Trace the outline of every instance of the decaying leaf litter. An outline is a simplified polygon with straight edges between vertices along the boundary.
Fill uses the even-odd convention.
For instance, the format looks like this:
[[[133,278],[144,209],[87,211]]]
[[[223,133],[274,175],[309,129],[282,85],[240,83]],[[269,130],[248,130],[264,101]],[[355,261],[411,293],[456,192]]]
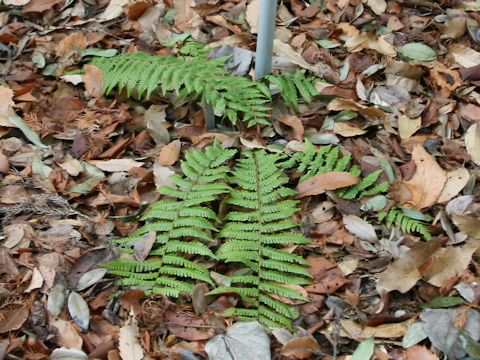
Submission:
[[[4,0],[2,5],[0,113],[0,212],[2,216],[0,331],[0,353],[3,358],[54,359],[226,358],[289,358],[420,359],[479,357],[478,270],[479,227],[477,178],[480,153],[478,74],[480,63],[478,3],[366,1],[292,1],[279,4],[274,45],[274,73],[301,71],[326,80],[314,82],[319,95],[313,97],[311,106],[300,100],[297,110],[274,95],[270,125],[250,127],[218,119],[217,129],[206,131],[202,105],[190,99],[177,98],[173,92],[156,93],[148,100],[139,100],[124,93],[102,95],[102,76],[97,67],[87,64],[93,56],[108,57],[135,51],[175,56],[188,37],[215,49],[224,46],[222,55],[232,54],[228,70],[251,78],[259,1],[80,1]],[[192,295],[173,300],[160,295],[146,296],[141,289],[122,290],[100,265],[118,256],[112,240],[128,236],[140,226],[139,218],[148,206],[162,198],[155,188],[174,185],[169,176],[181,172],[179,162],[191,148],[203,149],[215,141],[238,151],[266,148],[273,152],[304,152],[307,140],[317,146],[340,145],[342,155],[352,154],[351,164],[360,166],[362,178],[383,168],[377,183],[390,182],[389,192],[346,200],[336,192],[339,187],[356,184],[350,173],[327,172],[298,183],[303,174],[285,168],[292,189],[296,187],[301,211],[291,216],[312,243],[289,248],[310,262],[311,285],[294,285],[309,301],[293,301],[300,316],[294,323],[296,332],[277,327],[266,336],[262,326],[223,317],[221,311],[237,299],[233,295],[206,296],[212,285],[196,284]],[[217,284],[224,284],[235,270],[211,261],[204,263]],[[144,259],[152,247],[151,234],[135,245],[135,258]],[[411,230],[410,218],[427,223],[432,240]],[[379,212],[396,208],[390,226],[376,217]],[[214,204],[220,212],[231,211],[219,202]]]

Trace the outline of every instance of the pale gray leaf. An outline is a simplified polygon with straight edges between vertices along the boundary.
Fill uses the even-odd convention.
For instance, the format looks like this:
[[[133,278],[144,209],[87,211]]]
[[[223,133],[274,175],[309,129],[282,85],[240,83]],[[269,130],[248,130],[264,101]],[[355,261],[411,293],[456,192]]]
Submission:
[[[88,305],[81,295],[75,292],[71,292],[68,299],[68,306],[69,312],[72,318],[75,322],[82,330],[87,331],[89,326],[89,320],[90,314]]]
[[[107,273],[108,269],[104,268],[97,268],[84,273],[82,276],[79,280],[77,286],[77,291],[81,291],[93,285],[103,278],[106,273]]]
[[[48,312],[53,316],[58,316],[62,310],[64,306],[67,294],[65,286],[62,284],[56,284],[52,289],[48,298],[47,307]]]
[[[156,233],[155,231],[151,231],[149,232],[144,234],[135,242],[134,249],[134,255],[136,259],[136,260],[141,261],[145,260],[149,253],[156,239]]]
[[[210,360],[271,360],[270,347],[270,340],[262,325],[256,322],[238,322],[233,325],[225,335],[218,335],[208,341],[205,348]]]
[[[64,347],[60,348],[58,348],[54,350],[50,356],[49,360],[88,360],[88,356],[82,351],[74,348],[68,349]]]

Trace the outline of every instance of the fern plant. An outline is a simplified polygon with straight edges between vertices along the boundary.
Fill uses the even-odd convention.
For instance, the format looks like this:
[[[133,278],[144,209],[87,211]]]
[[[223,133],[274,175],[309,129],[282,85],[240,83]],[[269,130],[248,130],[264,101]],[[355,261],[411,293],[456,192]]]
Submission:
[[[233,156],[237,150],[225,150],[216,142],[211,146],[207,147],[204,152],[197,150],[185,153],[186,160],[181,162],[181,168],[185,177],[176,174],[170,177],[177,189],[167,186],[160,187],[158,191],[168,196],[172,200],[159,200],[140,219],[149,221],[130,236],[117,241],[122,251],[129,254],[134,252],[133,247],[136,242],[141,241],[141,237],[154,232],[155,244],[146,260],[140,261],[132,257],[128,258],[120,257],[102,266],[109,268],[110,273],[120,276],[119,284],[123,285],[146,286],[149,293],[162,293],[168,296],[177,297],[182,291],[191,294],[193,286],[189,280],[199,280],[214,285],[206,268],[195,261],[195,255],[216,258],[211,250],[200,241],[212,241],[211,232],[216,232],[217,228],[213,224],[219,221],[215,213],[204,204],[216,199],[217,195],[229,192],[230,188],[224,181],[227,177],[228,167],[222,164]]]
[[[288,106],[293,106],[297,111],[299,104],[299,98],[305,100],[310,106],[312,103],[312,97],[320,94],[319,93],[313,84],[317,81],[323,81],[323,79],[312,77],[306,78],[304,73],[298,69],[295,73],[287,73],[279,75],[265,75],[263,78],[277,85],[283,99]]]
[[[394,223],[401,228],[404,233],[411,233],[415,232],[423,236],[426,240],[430,240],[432,236],[428,230],[426,224],[422,221],[409,216],[409,213],[405,209],[394,206],[388,211],[382,212],[377,214],[379,221],[385,220],[386,226],[391,227]]]
[[[281,297],[307,301],[298,291],[283,285],[292,284],[309,284],[306,278],[311,276],[302,265],[309,265],[303,257],[280,249],[283,244],[306,244],[311,242],[302,235],[291,230],[299,225],[287,218],[299,210],[295,206],[297,201],[284,198],[296,194],[293,190],[281,185],[286,181],[277,165],[281,155],[275,154],[268,154],[263,150],[257,151],[246,151],[233,170],[233,180],[238,186],[231,191],[228,203],[236,208],[225,216],[226,223],[217,236],[227,240],[216,253],[219,260],[242,263],[246,268],[229,278],[233,286],[221,286],[213,290],[210,294],[228,293],[235,292],[248,306],[229,309],[225,314],[229,315],[236,314],[238,319],[247,320],[257,320],[266,325],[274,327],[282,326],[291,327],[291,320],[298,317],[298,313],[291,307],[281,301]]]
[[[222,114],[234,124],[239,120],[238,112],[243,114],[242,121],[248,122],[248,126],[259,124],[269,124],[269,107],[265,104],[270,101],[270,93],[268,89],[263,83],[252,81],[244,77],[231,75],[223,69],[227,58],[213,59],[207,59],[204,53],[195,48],[199,56],[168,56],[152,55],[142,52],[131,53],[109,58],[96,57],[91,62],[101,70],[104,82],[103,91],[108,94],[116,87],[120,91],[126,89],[128,97],[135,88],[139,97],[145,94],[147,99],[158,86],[164,94],[172,88],[180,98],[193,95],[201,98],[202,103],[211,103],[217,114]]]

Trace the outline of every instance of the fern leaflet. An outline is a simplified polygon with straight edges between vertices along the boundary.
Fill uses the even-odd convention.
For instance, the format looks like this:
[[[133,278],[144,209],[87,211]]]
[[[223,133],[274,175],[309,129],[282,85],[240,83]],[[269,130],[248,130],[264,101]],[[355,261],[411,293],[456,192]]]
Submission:
[[[319,93],[314,86],[315,81],[323,80],[315,77],[306,78],[304,73],[298,69],[295,73],[287,73],[280,75],[267,75],[263,77],[278,86],[282,97],[288,106],[293,106],[297,111],[299,104],[299,98],[305,100],[310,106],[312,103],[312,97],[320,94]]]
[[[402,208],[392,207],[389,211],[381,212],[377,214],[378,219],[381,221],[385,220],[386,226],[391,227],[394,223],[401,228],[404,233],[417,233],[423,236],[426,240],[430,240],[432,236],[428,230],[426,225],[423,221],[413,218],[409,216],[404,212]]]

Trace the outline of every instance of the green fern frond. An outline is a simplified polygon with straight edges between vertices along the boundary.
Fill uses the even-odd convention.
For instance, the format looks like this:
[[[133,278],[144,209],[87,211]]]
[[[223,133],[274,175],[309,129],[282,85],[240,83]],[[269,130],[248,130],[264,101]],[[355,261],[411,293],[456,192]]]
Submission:
[[[385,188],[388,189],[390,183],[386,182],[382,183],[366,191],[365,190],[372,186],[378,179],[383,172],[383,169],[380,169],[373,172],[367,176],[363,178],[360,182],[348,188],[346,192],[341,195],[343,198],[350,199],[361,198],[365,195],[372,195],[377,193],[377,190],[381,190]]]
[[[242,120],[248,122],[248,126],[259,124],[269,124],[269,107],[265,104],[270,102],[270,94],[268,89],[263,83],[252,81],[244,77],[231,75],[223,69],[227,58],[210,59],[194,44],[179,53],[187,56],[169,56],[151,55],[143,52],[129,53],[109,58],[101,57],[94,58],[91,63],[101,70],[104,82],[102,91],[108,94],[116,87],[120,92],[125,88],[129,97],[135,88],[139,98],[145,94],[147,99],[158,87],[164,96],[168,90],[173,89],[179,97],[193,96],[199,97],[202,103],[211,103],[217,113],[221,114],[235,124],[238,118],[238,113],[243,113]]]
[[[427,225],[423,221],[410,217],[400,208],[396,207],[392,207],[388,212],[382,212],[377,214],[379,221],[385,221],[386,226],[391,227],[394,223],[401,228],[404,233],[417,233],[423,236],[426,240],[430,240],[432,236],[428,230]]]
[[[218,258],[226,262],[237,262],[243,264],[252,274],[230,277],[232,287],[224,286],[213,290],[209,294],[236,293],[245,301],[252,305],[252,309],[236,309],[237,319],[244,318],[261,321],[267,326],[273,324],[291,327],[291,320],[298,316],[290,307],[271,296],[280,296],[285,298],[306,300],[298,291],[285,287],[280,284],[308,284],[310,275],[300,264],[307,264],[303,257],[272,246],[291,244],[304,244],[310,241],[292,230],[299,225],[287,218],[297,211],[295,207],[297,201],[284,199],[285,197],[293,195],[294,191],[283,186],[286,181],[278,165],[282,155],[270,154],[262,151],[245,151],[232,172],[232,179],[238,187],[231,191],[227,203],[236,208],[224,218],[228,221],[220,231],[218,237],[228,240],[216,252]]]
[[[149,221],[126,239],[118,240],[121,250],[127,253],[132,253],[134,244],[140,240],[146,234],[155,233],[155,243],[149,253],[149,257],[144,261],[129,259],[118,258],[104,265],[114,274],[123,278],[119,281],[123,284],[149,286],[151,292],[161,292],[169,296],[178,296],[178,290],[190,293],[193,287],[187,280],[200,280],[214,285],[207,270],[203,266],[192,261],[192,256],[202,256],[216,258],[211,250],[198,240],[212,241],[211,233],[217,231],[216,227],[212,224],[218,221],[216,214],[210,209],[203,205],[207,202],[215,200],[217,195],[229,192],[230,188],[224,181],[228,179],[227,173],[230,169],[222,164],[233,156],[236,151],[224,149],[216,142],[202,151],[195,149],[186,153],[185,160],[180,163],[186,177],[172,176],[172,180],[181,190],[165,186],[160,187],[159,191],[177,200],[161,200],[152,205],[141,219]]]
[[[280,75],[270,75],[264,76],[265,79],[275,84],[279,89],[282,97],[288,106],[293,106],[297,111],[299,104],[299,98],[301,98],[311,105],[313,96],[319,95],[318,91],[315,88],[314,83],[321,79],[314,77],[306,78],[303,72],[298,70],[294,73],[287,73]]]

